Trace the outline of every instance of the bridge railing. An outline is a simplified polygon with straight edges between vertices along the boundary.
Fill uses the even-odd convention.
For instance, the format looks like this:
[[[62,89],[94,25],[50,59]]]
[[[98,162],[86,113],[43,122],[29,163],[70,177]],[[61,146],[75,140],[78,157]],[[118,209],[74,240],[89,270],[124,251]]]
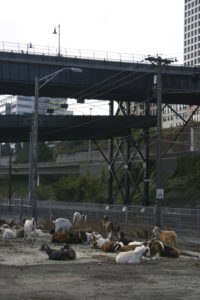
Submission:
[[[127,53],[123,53],[103,51],[91,50],[77,49],[65,48],[61,48],[60,52],[63,57],[73,57],[85,59],[100,60],[114,61],[125,62],[139,62],[144,61],[145,55]],[[0,41],[0,51],[5,52],[11,52],[27,54],[45,55],[56,56],[58,55],[58,50],[56,47],[50,46],[46,46],[32,45],[31,43],[31,47],[30,49],[30,44],[16,43],[6,42]]]

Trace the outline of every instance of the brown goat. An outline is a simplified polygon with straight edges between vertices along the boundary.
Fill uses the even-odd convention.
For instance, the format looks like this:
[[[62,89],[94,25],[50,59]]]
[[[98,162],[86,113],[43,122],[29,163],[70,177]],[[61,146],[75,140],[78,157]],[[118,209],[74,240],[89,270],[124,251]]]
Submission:
[[[162,230],[158,227],[154,227],[153,232],[155,236],[158,236],[164,245],[170,245],[168,246],[173,247],[177,248],[177,236],[175,232],[173,231]]]
[[[120,247],[121,247],[119,243],[112,241],[108,242],[106,242],[102,245],[101,250],[105,252],[112,252],[110,253],[116,252],[116,248],[118,244],[120,249]]]
[[[144,243],[140,244],[130,245],[123,246],[120,248],[119,248],[118,252],[124,252],[136,250],[134,249],[143,245],[147,246],[146,245],[145,241]]]
[[[179,257],[180,255],[180,251],[178,249],[164,245],[163,244],[160,240],[155,239],[149,244],[150,252],[150,256],[152,257],[158,255],[162,257]]]
[[[6,224],[6,221],[4,219],[0,219],[0,226],[3,226],[1,225]]]
[[[56,233],[56,231],[52,236],[51,242],[59,243],[74,244],[81,244],[86,241],[87,241],[87,237],[85,231],[80,231],[73,233],[68,232],[66,233],[60,232]]]
[[[118,224],[111,221],[109,217],[108,216],[104,216],[103,225],[104,227],[105,225],[107,236],[111,239],[113,239],[115,234],[116,236],[117,234],[117,236],[120,241],[121,236],[120,232],[120,228]]]

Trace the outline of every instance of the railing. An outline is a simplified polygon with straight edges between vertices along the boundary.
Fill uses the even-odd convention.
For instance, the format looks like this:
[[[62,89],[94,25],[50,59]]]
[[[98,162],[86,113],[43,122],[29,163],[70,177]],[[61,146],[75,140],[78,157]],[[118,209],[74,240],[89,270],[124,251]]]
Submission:
[[[62,57],[74,57],[84,59],[100,60],[111,61],[121,62],[138,63],[136,62],[149,63],[144,59],[148,56],[144,54],[121,53],[117,52],[100,51],[94,50],[75,49],[65,48],[61,48],[60,52]],[[5,52],[10,52],[28,54],[45,55],[54,56],[58,56],[58,50],[56,47],[48,46],[42,46],[29,44],[6,42],[0,42],[0,51]]]
[[[133,230],[137,228],[152,228],[155,226],[156,208],[154,207],[133,206],[113,205],[100,204],[84,203],[62,202],[38,201],[38,219],[41,220],[45,218],[54,216],[55,218],[60,217],[68,218],[71,220],[75,211],[81,211],[86,213],[88,217],[88,221],[102,221],[105,214],[110,216],[114,222],[115,221],[125,226],[128,225],[130,229],[132,225]],[[160,211],[160,219],[162,224],[162,228],[182,232],[188,232],[192,231],[200,234],[200,208],[194,209],[162,207]],[[31,207],[27,201],[19,199],[13,199],[10,207],[6,201],[0,201],[0,218],[4,218],[8,220],[12,218],[16,221],[20,221],[25,217],[31,217]]]

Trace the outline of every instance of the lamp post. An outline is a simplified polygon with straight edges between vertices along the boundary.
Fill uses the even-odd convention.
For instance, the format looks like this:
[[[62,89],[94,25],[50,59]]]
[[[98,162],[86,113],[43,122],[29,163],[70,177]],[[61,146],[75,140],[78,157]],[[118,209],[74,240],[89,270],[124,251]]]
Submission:
[[[60,50],[60,23],[58,26],[54,28],[53,34],[58,34],[58,51],[58,55],[59,57],[61,53]],[[57,32],[56,28],[58,28],[58,33]]]
[[[38,106],[39,94],[39,90],[55,77],[60,73],[67,69],[72,71],[75,72],[82,72],[82,69],[78,68],[69,67],[65,67],[53,73],[46,75],[46,76],[39,79],[37,76],[35,79],[35,88],[34,105],[32,123],[31,129],[32,137],[32,153],[30,161],[30,177],[31,177],[29,181],[30,187],[30,203],[32,206],[32,217],[34,217],[36,221],[37,219],[37,169],[38,147]]]
[[[91,161],[91,139],[89,140],[88,151],[88,159],[90,163]],[[92,108],[90,108],[90,115],[91,117]]]
[[[27,44],[27,54],[30,48],[31,50],[33,47],[32,43],[28,43],[30,44]]]

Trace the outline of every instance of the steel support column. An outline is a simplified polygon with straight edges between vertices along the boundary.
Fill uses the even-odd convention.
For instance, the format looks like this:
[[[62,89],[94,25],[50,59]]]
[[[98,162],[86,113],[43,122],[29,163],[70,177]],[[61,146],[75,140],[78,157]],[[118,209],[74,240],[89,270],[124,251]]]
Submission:
[[[150,174],[150,163],[149,158],[150,160],[150,155],[149,148],[150,148],[149,144],[150,140],[149,133],[149,128],[145,128],[144,131],[144,164],[143,162],[144,168],[144,191],[143,206],[149,206],[149,184],[150,178],[149,180]],[[149,117],[150,113],[150,105],[148,101],[145,105],[145,116],[148,117]]]
[[[109,162],[108,167],[108,202],[109,204],[113,204],[114,200],[113,202],[113,138],[108,140],[108,158]],[[113,101],[110,101],[109,104],[109,115],[111,116],[113,115],[114,105]]]
[[[125,197],[126,205],[130,204],[130,173],[131,169],[130,154],[130,137],[126,137],[125,146],[125,166],[124,164],[125,172]],[[129,116],[130,114],[130,102],[126,102],[126,115]]]

